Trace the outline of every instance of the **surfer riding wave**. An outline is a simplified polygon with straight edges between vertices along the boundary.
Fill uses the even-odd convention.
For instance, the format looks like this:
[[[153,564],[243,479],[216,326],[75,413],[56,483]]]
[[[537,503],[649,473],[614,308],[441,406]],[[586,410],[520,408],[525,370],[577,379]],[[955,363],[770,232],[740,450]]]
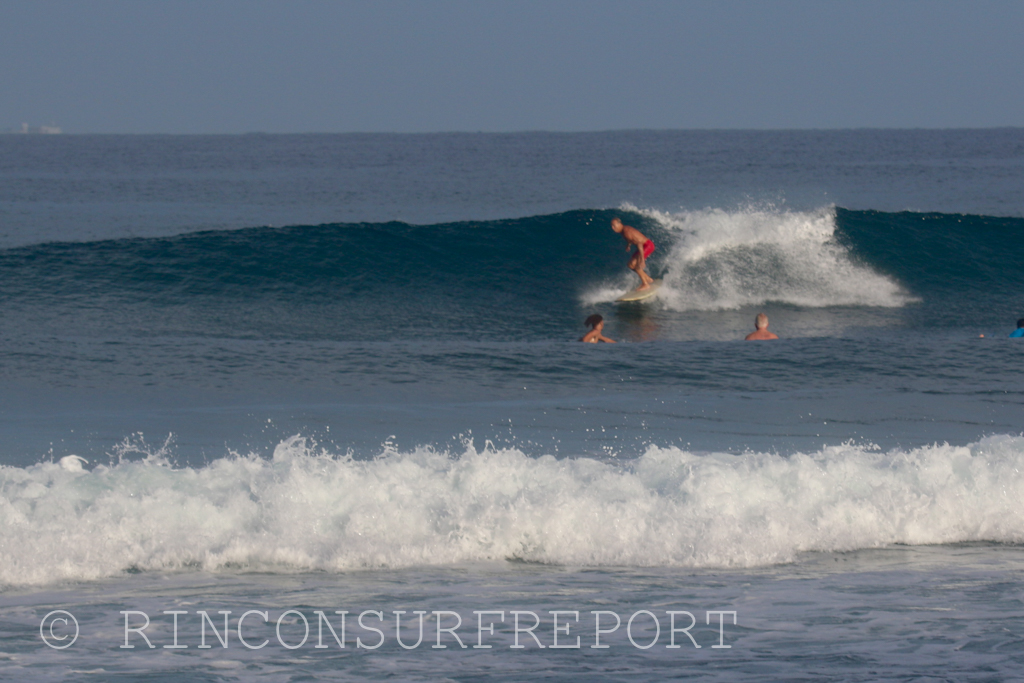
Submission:
[[[643,291],[650,288],[653,280],[650,275],[646,273],[646,260],[653,252],[655,248],[654,242],[633,227],[623,224],[620,219],[616,217],[611,222],[612,231],[622,235],[627,243],[626,251],[635,246],[636,250],[631,257],[627,266],[641,278],[641,284],[636,291]]]

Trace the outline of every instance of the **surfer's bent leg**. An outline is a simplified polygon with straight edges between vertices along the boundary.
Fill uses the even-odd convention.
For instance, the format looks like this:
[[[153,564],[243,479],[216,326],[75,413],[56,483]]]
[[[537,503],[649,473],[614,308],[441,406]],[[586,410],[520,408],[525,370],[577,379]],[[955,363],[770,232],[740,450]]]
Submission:
[[[638,272],[644,284],[649,285],[654,281],[646,271],[646,261],[655,249],[654,241],[649,239],[644,245],[642,253],[643,258],[640,264],[640,269]]]
[[[634,252],[633,256],[628,265],[641,279],[641,285],[636,289],[641,290],[647,289],[654,280],[645,271],[646,261],[645,256],[653,251],[653,243],[649,241],[644,246],[643,251],[639,248]]]
[[[641,281],[641,283],[637,290],[645,290],[653,280],[644,272],[644,262],[642,259],[639,250],[633,257],[628,264],[629,268],[637,274]]]

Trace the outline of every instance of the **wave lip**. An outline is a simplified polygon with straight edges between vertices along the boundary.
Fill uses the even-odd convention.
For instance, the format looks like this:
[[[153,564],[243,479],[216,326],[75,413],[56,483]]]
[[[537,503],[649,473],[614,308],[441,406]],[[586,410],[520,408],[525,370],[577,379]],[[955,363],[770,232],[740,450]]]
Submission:
[[[897,282],[856,261],[847,247],[836,241],[836,212],[834,206],[806,212],[753,207],[732,211],[709,209],[671,213],[625,206],[653,221],[670,236],[662,262],[664,285],[658,297],[668,309],[679,311],[735,309],[774,302],[812,308],[838,306],[900,307],[914,300]],[[602,290],[589,296],[603,301],[608,292]]]
[[[1024,437],[1000,436],[965,447],[943,445],[884,453],[872,448],[847,445],[787,457],[766,453],[696,455],[676,448],[650,447],[642,457],[625,465],[588,459],[531,458],[516,450],[468,449],[458,458],[423,447],[407,453],[387,451],[371,462],[331,456],[297,436],[280,443],[272,460],[251,456],[226,457],[199,469],[172,467],[158,457],[88,470],[49,462],[26,468],[0,467],[0,585],[31,585],[102,578],[130,570],[257,568],[269,571],[335,571],[514,559],[579,566],[753,567],[792,561],[804,551],[844,551],[894,544],[934,544],[973,541],[1024,542]]]

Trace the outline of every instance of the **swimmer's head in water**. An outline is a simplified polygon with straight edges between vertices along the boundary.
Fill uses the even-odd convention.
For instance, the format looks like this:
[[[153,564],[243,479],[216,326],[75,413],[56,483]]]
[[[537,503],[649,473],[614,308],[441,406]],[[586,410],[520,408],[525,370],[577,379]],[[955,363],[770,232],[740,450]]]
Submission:
[[[1020,328],[1024,328],[1024,318],[1017,320],[1017,327]]]
[[[767,328],[769,323],[768,316],[763,313],[759,313],[756,317],[755,322],[755,326],[758,330]]]
[[[585,325],[595,329],[596,327],[603,322],[603,317],[598,314],[594,314],[585,319]]]
[[[611,224],[612,229],[617,233],[621,232],[623,228],[623,225],[620,219],[617,217],[612,219]]]

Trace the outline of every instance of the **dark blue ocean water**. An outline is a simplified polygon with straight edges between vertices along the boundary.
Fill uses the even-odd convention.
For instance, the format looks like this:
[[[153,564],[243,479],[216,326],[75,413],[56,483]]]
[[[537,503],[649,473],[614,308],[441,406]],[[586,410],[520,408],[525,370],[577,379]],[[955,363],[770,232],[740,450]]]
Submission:
[[[728,681],[740,675],[809,680],[945,677],[1005,681],[1024,641],[1019,543],[1024,542],[1024,343],[1006,337],[1024,313],[1024,130],[971,131],[619,132],[593,134],[256,136],[0,136],[0,656],[4,676],[50,679],[89,673],[188,680],[397,677],[664,679],[670,672]],[[237,617],[249,609],[268,610],[270,626],[254,625],[249,640],[274,639],[273,621],[292,608],[318,624],[314,610],[380,611],[392,625],[380,650],[356,647],[377,635],[354,624],[347,649],[247,649],[238,639]],[[403,649],[393,638],[394,610],[454,610],[464,639],[477,637],[475,609],[505,611],[493,649]],[[554,609],[581,612],[582,650],[509,649],[514,611],[538,613],[551,646]],[[649,269],[666,283],[656,298],[636,305],[613,301],[634,283],[622,241],[608,226],[616,215],[656,241]],[[125,650],[124,611],[146,612],[165,641],[167,610],[186,610],[188,649]],[[42,643],[38,622],[54,608],[80,617],[82,640],[59,653]],[[232,646],[197,650],[200,610],[231,610]],[[672,610],[696,614],[703,648],[667,649]],[[584,317],[597,312],[619,345],[580,345]],[[599,609],[623,617],[608,650],[591,648]],[[736,611],[738,624],[723,631],[733,648],[714,648],[713,610]],[[768,313],[777,343],[742,342],[758,312]],[[625,634],[628,618],[651,641],[654,623],[659,618],[657,647],[641,650]],[[285,615],[285,632],[301,640],[301,618]]]

